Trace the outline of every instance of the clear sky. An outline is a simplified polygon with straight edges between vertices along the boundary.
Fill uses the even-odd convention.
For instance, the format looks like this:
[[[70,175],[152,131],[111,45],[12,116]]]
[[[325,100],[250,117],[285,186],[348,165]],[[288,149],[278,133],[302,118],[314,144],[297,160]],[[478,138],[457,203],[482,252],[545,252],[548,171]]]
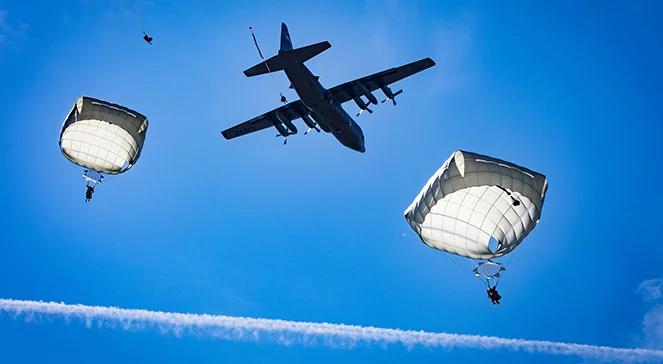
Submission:
[[[337,1],[320,4],[307,2],[0,1],[0,214],[0,297],[197,313],[224,314],[550,340],[625,347],[655,347],[663,341],[663,332],[642,327],[647,312],[663,312],[655,298],[645,302],[636,290],[644,280],[663,277],[661,196],[662,162],[663,9],[659,2],[453,2]],[[427,179],[456,148],[502,158],[546,174],[550,184],[540,224],[510,258],[501,286],[503,303],[493,307],[469,270],[422,244],[401,215]],[[29,323],[0,316],[0,362],[157,362],[328,363],[477,361],[492,358],[514,362],[577,362],[581,359],[501,351],[443,350],[367,347],[351,350],[218,341],[200,337],[162,336],[155,332],[128,332],[54,323]],[[306,63],[326,87],[428,56],[438,65],[396,85],[405,89],[396,107],[386,103],[357,119],[367,139],[364,155],[343,147],[329,134],[296,135],[284,147],[272,129],[227,142],[219,131],[278,106],[278,91],[295,100],[284,74],[246,79],[241,72],[259,61],[247,27],[253,26],[265,55],[277,52],[280,22],[287,22],[295,47],[328,39],[333,48]],[[149,116],[150,126],[141,159],[130,172],[105,179],[91,203],[84,203],[81,170],[61,156],[57,142],[62,121],[78,96],[86,95],[125,105]],[[144,42],[135,14],[155,41],[152,47]],[[345,109],[354,116],[357,106],[347,102]]]

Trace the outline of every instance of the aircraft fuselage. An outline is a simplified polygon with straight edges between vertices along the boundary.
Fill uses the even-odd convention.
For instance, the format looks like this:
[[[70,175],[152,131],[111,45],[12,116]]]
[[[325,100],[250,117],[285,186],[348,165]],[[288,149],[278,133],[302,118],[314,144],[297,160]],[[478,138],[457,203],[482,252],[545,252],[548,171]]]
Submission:
[[[340,143],[349,148],[361,152],[365,152],[364,139],[363,133],[359,125],[346,113],[341,104],[333,99],[330,92],[320,84],[318,80],[302,62],[294,62],[285,66],[284,70],[294,89],[303,103],[311,113],[311,117],[315,120],[322,130],[333,134]]]

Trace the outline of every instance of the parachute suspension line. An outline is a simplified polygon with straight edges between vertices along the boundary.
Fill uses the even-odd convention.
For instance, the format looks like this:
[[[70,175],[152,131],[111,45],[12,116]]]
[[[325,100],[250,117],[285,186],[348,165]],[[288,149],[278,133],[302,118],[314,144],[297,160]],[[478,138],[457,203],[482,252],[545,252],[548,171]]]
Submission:
[[[443,253],[442,255],[448,260],[452,262],[459,270],[460,272],[464,273],[471,272],[472,270],[470,265],[468,264],[463,265],[457,260],[456,260],[454,256],[450,256],[449,254]],[[466,261],[464,260],[460,260],[464,262]]]
[[[144,35],[146,35],[144,28],[139,16],[134,2],[132,2],[131,8],[131,12],[133,16],[133,18],[136,24],[140,30],[143,34]]]
[[[271,70],[262,53],[258,43],[254,32],[252,27],[250,25],[249,29],[251,33],[253,41],[259,55],[266,67],[270,75],[270,79],[274,81],[274,77]],[[281,103],[286,104],[287,100],[285,96],[280,92],[279,93],[279,98]]]
[[[264,57],[260,49],[255,35],[252,27],[249,27],[254,43],[261,59],[264,61],[265,61]],[[267,66],[268,71],[269,71],[269,67],[267,63],[264,64]]]
[[[499,277],[495,278],[493,278],[493,282],[495,282],[492,286],[491,283],[491,278],[485,277],[478,277],[486,286],[488,288],[492,288],[495,287],[496,289],[500,281],[500,279]]]
[[[148,43],[151,45],[153,40],[153,37],[152,37],[145,32],[142,21],[141,22],[140,17],[136,8],[135,3],[132,2],[131,8],[132,8],[131,12],[136,23],[136,24],[143,35],[143,39]]]

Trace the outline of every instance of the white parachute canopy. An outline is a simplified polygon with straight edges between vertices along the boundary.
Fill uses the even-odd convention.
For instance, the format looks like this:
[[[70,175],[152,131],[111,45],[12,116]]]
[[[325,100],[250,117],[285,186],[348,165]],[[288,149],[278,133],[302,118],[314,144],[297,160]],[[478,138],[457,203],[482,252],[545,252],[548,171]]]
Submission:
[[[459,150],[454,153],[430,179],[404,213],[406,220],[424,243],[431,247],[460,256],[476,259],[490,259],[502,256],[514,250],[534,228],[539,221],[548,184],[545,176],[520,166],[491,157]]]
[[[62,152],[67,159],[80,166],[100,173],[111,174],[120,174],[131,168],[139,159],[148,127],[148,120],[144,115],[122,106],[104,101],[88,97],[80,97],[65,120],[62,127],[59,144]]]

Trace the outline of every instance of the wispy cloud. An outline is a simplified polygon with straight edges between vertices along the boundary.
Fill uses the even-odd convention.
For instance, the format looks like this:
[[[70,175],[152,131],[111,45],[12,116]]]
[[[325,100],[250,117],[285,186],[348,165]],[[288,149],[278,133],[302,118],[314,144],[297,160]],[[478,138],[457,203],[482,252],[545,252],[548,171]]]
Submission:
[[[644,300],[657,300],[663,298],[663,279],[659,278],[654,279],[649,279],[641,282],[636,291],[641,294]]]
[[[638,287],[636,292],[642,295],[643,300],[647,302],[655,302],[654,306],[645,314],[642,323],[642,340],[644,345],[649,348],[663,349],[663,304],[659,301],[663,301],[663,280],[662,278],[644,280]]]
[[[0,9],[0,46],[2,46],[6,41],[8,31],[9,32],[11,28],[7,20],[7,11]]]
[[[9,13],[5,9],[0,9],[0,48],[1,48],[13,40],[23,36],[28,27],[27,23],[22,22],[16,23],[16,24],[10,21]]]
[[[659,349],[663,349],[663,305],[657,305],[645,314],[642,324],[642,329],[644,337],[644,345],[647,347]]]
[[[0,299],[0,312],[30,321],[35,320],[61,319],[66,322],[79,321],[90,327],[96,326],[126,330],[146,330],[155,329],[164,334],[185,335],[200,335],[227,340],[250,341],[268,340],[285,345],[322,345],[334,348],[351,348],[361,345],[376,345],[384,347],[391,345],[401,345],[408,348],[418,347],[439,348],[467,348],[487,350],[496,349],[503,349],[533,353],[575,356],[600,360],[638,362],[663,360],[663,351],[636,348],[631,349],[536,340],[515,339],[487,336],[439,333],[324,323],[319,323],[201,314],[175,313],[111,307],[78,305],[50,302]]]

